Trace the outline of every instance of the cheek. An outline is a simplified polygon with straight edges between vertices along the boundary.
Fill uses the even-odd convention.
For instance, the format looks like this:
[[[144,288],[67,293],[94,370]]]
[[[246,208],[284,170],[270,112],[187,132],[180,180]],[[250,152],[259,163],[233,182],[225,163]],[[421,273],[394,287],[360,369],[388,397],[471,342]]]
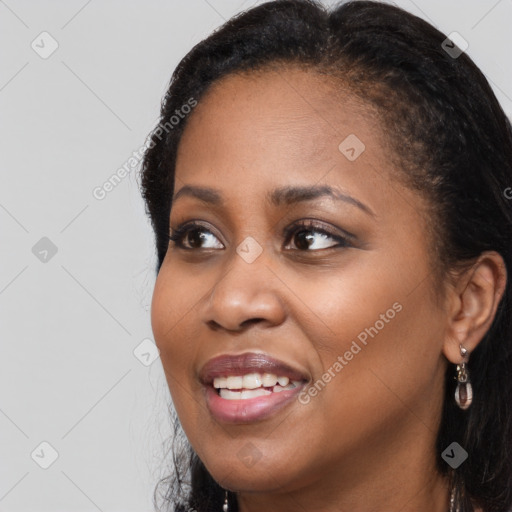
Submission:
[[[359,409],[361,403],[367,404],[370,411],[403,406],[397,396],[414,403],[419,394],[435,375],[442,347],[442,316],[430,298],[431,279],[421,279],[429,275],[428,263],[418,254],[416,258],[406,257],[398,250],[384,259],[382,253],[361,252],[343,269],[326,273],[313,280],[296,280],[289,286],[310,311],[301,318],[311,320],[302,322],[301,327],[313,344],[310,360],[317,360],[315,379],[327,382],[324,398],[338,404]]]
[[[442,382],[442,375],[439,371],[442,337],[442,319],[428,299],[427,283],[411,294],[388,282],[368,296],[363,293],[365,286],[360,280],[359,290],[362,294],[358,305],[357,294],[350,294],[350,300],[343,295],[337,303],[342,309],[332,304],[323,317],[333,333],[322,348],[323,374],[315,378],[329,382],[321,393],[325,406],[321,408],[330,418],[324,418],[325,422],[347,430],[356,438],[366,430],[365,436],[378,435],[379,429],[396,425],[409,416],[423,419],[425,423],[430,422],[432,401],[439,398],[438,382]],[[379,422],[375,422],[375,417],[380,417]]]
[[[151,306],[151,324],[156,343],[161,353],[162,358],[168,348],[170,335],[172,332],[177,320],[176,307],[176,298],[165,271],[161,270],[157,278],[154,289]]]
[[[393,273],[393,269],[387,267],[377,253],[354,252],[349,259],[344,260],[342,267],[326,269],[323,273],[317,273],[310,278],[306,277],[299,279],[295,276],[289,275],[285,282],[298,299],[297,305],[305,311],[297,319],[307,336],[313,343],[320,338],[325,341],[319,348],[336,356],[348,349],[345,345],[360,335],[364,338],[365,329],[373,326],[378,321],[377,327],[380,332],[394,319],[400,306],[393,304],[403,302],[408,286],[405,275],[400,278]],[[302,318],[308,318],[312,321],[302,322]]]
[[[201,332],[201,323],[198,317],[198,307],[208,289],[209,283],[207,279],[197,279],[168,262],[160,271],[155,284],[151,307],[151,323],[156,344],[160,352],[160,357],[173,403],[184,428],[188,429],[192,428],[190,423],[197,415],[198,406],[196,393],[201,392],[201,386],[195,376],[194,361],[197,361],[200,348]]]
[[[164,262],[156,280],[151,305],[151,324],[157,345],[163,352],[173,349],[173,340],[183,339],[183,336],[190,338],[190,328],[184,331],[184,326],[195,314],[195,307],[200,301],[206,290],[185,271],[174,265]]]
[[[195,293],[177,278],[177,273],[161,270],[156,281],[151,304],[151,323],[156,345],[160,351],[160,356],[171,393],[171,395],[180,382],[185,382],[184,378],[190,378],[189,366],[194,352],[194,336],[188,317],[193,314],[193,307],[198,300]]]

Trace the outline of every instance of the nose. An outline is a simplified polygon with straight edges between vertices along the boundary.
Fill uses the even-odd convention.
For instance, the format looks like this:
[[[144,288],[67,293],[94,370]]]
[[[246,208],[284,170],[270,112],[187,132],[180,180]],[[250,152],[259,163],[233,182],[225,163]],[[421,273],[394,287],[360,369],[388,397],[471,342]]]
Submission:
[[[251,263],[247,263],[242,257],[235,253],[227,271],[222,273],[203,302],[202,319],[213,330],[224,329],[230,331],[241,331],[253,324],[260,323],[264,326],[277,326],[285,320],[286,312],[282,298],[279,293],[279,281],[273,272],[264,264],[264,254]]]

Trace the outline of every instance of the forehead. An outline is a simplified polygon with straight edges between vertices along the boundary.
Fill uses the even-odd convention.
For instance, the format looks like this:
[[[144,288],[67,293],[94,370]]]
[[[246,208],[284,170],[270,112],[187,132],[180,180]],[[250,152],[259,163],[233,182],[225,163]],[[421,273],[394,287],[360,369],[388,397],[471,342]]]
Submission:
[[[190,116],[179,146],[176,170],[177,178],[182,179],[207,170],[228,173],[235,170],[270,170],[276,175],[288,174],[292,171],[307,176],[314,166],[325,172],[344,157],[338,147],[347,137],[355,135],[374,154],[381,150],[381,131],[375,117],[366,105],[335,84],[334,80],[314,72],[291,68],[287,69],[255,72],[227,76],[215,83],[201,100]]]

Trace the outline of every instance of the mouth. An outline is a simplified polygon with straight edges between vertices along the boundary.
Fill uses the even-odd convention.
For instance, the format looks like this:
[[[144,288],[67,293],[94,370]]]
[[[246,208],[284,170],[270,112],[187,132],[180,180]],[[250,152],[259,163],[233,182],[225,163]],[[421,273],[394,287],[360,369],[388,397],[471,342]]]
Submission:
[[[303,381],[297,380],[290,381],[288,376],[280,376],[270,373],[250,373],[245,375],[233,375],[222,377],[216,377],[213,382],[214,389],[216,389],[219,396],[225,399],[232,400],[244,400],[254,398],[261,396],[268,396],[272,394],[295,388],[301,385]]]
[[[281,410],[297,395],[309,380],[306,373],[295,368],[291,365],[262,353],[246,353],[239,355],[226,355],[217,357],[211,360],[205,365],[200,373],[200,379],[203,385],[208,409],[217,420],[234,423],[244,423],[257,421],[267,418]]]

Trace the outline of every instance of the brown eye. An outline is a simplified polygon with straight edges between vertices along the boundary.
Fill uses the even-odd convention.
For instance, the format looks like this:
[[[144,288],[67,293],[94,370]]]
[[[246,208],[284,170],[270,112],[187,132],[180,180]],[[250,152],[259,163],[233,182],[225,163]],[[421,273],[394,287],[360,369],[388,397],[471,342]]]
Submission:
[[[207,235],[199,230],[196,229],[188,231],[188,232],[185,237],[185,241],[188,242],[189,246],[192,248],[196,248],[201,247],[202,242],[207,239]]]
[[[296,243],[296,247],[301,250],[307,250],[314,242],[314,235],[312,235],[310,231],[305,230],[301,230],[296,232],[294,236]]]
[[[338,234],[330,233],[325,228],[313,223],[310,222],[297,225],[288,230],[286,236],[286,242],[294,242],[295,247],[291,247],[292,250],[309,251],[315,251],[337,247],[341,246],[346,247],[350,246],[348,239]],[[285,248],[289,248],[288,243]]]
[[[177,247],[186,250],[209,249],[221,249],[225,247],[223,245],[214,234],[202,225],[194,224],[187,224],[189,225],[181,226],[172,232],[169,236],[169,240],[173,241]],[[214,243],[216,239],[218,243]]]

